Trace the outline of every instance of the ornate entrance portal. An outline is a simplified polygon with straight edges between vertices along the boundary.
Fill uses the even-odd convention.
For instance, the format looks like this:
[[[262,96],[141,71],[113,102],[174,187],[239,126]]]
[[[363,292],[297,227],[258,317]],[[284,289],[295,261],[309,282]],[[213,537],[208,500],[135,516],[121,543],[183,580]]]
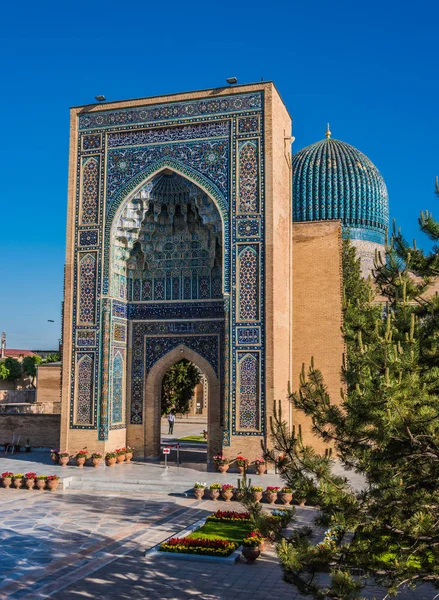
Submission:
[[[217,452],[233,455],[243,451],[256,457],[267,434],[267,421],[274,398],[285,398],[291,374],[291,248],[290,145],[291,121],[272,83],[72,109],[67,255],[64,310],[61,448],[86,445],[90,450],[106,451],[127,444],[135,447],[135,457],[153,459],[159,454],[159,412],[161,380],[168,367],[184,357],[196,364],[208,379],[208,460]]]

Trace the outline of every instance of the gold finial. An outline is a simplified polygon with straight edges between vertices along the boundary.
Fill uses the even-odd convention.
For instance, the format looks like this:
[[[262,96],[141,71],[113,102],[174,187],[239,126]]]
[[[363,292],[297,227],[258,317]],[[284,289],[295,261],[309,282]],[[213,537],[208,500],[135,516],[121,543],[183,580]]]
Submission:
[[[325,135],[328,140],[330,138],[332,134],[330,130],[330,125],[331,124],[327,123],[327,127]]]

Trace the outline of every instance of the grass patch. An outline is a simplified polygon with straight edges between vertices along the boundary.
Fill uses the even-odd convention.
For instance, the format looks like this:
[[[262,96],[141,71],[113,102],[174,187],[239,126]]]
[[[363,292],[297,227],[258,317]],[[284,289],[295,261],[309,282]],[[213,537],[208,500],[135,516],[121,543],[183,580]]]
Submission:
[[[207,443],[207,441],[203,436],[189,435],[191,436],[186,436],[178,439],[177,441],[180,442],[184,442],[203,443]]]
[[[252,529],[252,523],[246,522],[242,523],[238,522],[211,521],[207,521],[202,527],[193,532],[187,537],[192,538],[220,539],[238,543],[240,545],[243,539]]]

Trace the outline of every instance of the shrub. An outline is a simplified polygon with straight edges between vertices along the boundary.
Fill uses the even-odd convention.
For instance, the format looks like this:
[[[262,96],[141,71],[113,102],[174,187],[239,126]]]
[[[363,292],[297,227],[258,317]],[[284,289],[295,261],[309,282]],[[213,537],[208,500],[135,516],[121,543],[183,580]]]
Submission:
[[[100,453],[92,453],[91,458],[94,459],[102,459],[102,454]]]
[[[247,467],[249,463],[249,460],[241,455],[238,455],[235,459],[234,463],[235,462],[238,466],[244,467]]]
[[[82,458],[87,458],[88,454],[88,451],[85,449],[83,449],[76,452],[75,458],[79,459]]]
[[[108,460],[113,458],[117,458],[115,457],[117,456],[115,452],[107,452],[105,456],[106,459]]]

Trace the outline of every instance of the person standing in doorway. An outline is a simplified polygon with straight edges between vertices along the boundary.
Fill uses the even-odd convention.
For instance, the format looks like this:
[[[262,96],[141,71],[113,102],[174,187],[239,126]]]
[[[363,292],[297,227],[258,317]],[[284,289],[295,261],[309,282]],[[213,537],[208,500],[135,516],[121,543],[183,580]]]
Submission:
[[[175,415],[173,410],[172,409],[168,415],[168,419],[169,429],[168,434],[173,434],[173,432],[175,421]]]

